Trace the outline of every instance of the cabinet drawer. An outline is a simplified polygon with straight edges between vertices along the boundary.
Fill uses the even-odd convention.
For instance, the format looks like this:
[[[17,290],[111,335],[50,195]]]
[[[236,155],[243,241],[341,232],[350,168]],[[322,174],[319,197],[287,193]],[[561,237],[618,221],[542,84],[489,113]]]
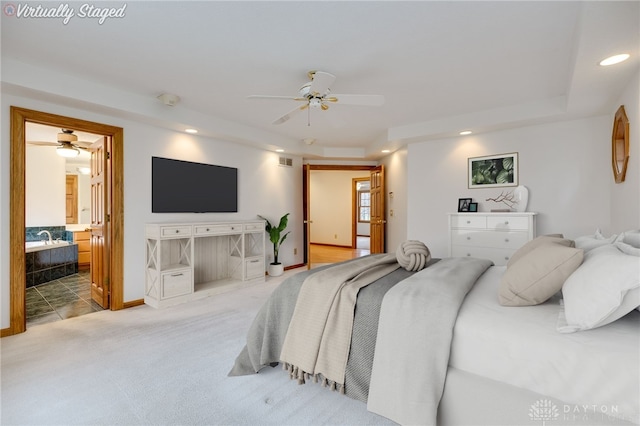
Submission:
[[[451,231],[451,241],[453,245],[478,247],[503,248],[512,250],[516,250],[528,241],[528,234],[525,232],[506,232],[484,231],[477,231],[460,229]]]
[[[492,216],[487,218],[487,228],[495,230],[527,230],[529,227],[529,221],[527,217],[518,216],[514,217],[504,216]]]
[[[454,257],[471,257],[488,259],[493,261],[496,266],[504,266],[515,250],[482,247],[484,248],[464,246],[453,246],[451,256]]]
[[[161,237],[167,238],[176,237],[183,237],[191,235],[191,226],[176,226],[174,227],[161,227],[160,232]]]
[[[261,256],[261,258],[249,258],[245,260],[245,278],[250,279],[265,276],[265,269],[264,260]]]
[[[162,274],[162,278],[161,298],[164,299],[178,296],[188,294],[192,292],[192,288],[191,271],[187,269],[175,271]]]
[[[75,231],[73,234],[73,241],[75,242],[89,240],[90,238],[90,232],[88,231]]]
[[[79,241],[78,243],[77,241],[78,248],[78,252],[80,253],[85,252],[89,252],[90,250],[90,242],[88,241]]]
[[[264,224],[245,224],[244,226],[244,230],[247,231],[258,231],[266,229]]]
[[[462,228],[481,229],[485,229],[487,225],[486,216],[463,215],[451,216],[451,228]]]
[[[90,252],[79,252],[78,255],[78,264],[81,265],[90,264],[91,260],[91,256]]]
[[[215,225],[211,224],[212,225],[198,225],[194,226],[194,235],[198,236],[207,235],[216,235],[234,233],[238,233],[242,232],[242,224],[219,224]]]

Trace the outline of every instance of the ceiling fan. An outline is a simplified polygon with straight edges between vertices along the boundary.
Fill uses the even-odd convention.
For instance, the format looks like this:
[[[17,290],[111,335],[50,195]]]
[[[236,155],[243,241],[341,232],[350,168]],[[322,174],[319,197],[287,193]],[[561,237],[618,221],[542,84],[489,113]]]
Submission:
[[[47,146],[57,146],[57,154],[64,157],[76,157],[80,152],[80,150],[88,150],[91,142],[78,141],[78,137],[73,132],[73,130],[67,129],[61,129],[61,132],[57,134],[57,142],[41,141],[28,141],[27,143],[32,145]]]
[[[280,99],[291,100],[303,103],[275,120],[273,124],[278,125],[287,121],[296,114],[306,109],[319,108],[323,110],[329,109],[329,103],[333,103],[347,105],[372,106],[382,106],[385,100],[383,95],[332,94],[329,88],[336,78],[333,74],[321,71],[309,71],[307,74],[310,80],[301,87],[298,92],[298,96],[282,96],[254,95],[248,96],[248,99]]]

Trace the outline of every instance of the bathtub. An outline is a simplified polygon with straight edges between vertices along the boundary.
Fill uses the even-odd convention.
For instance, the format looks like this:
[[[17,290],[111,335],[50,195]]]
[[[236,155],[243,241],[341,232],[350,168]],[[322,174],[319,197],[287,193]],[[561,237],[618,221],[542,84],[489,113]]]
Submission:
[[[57,240],[50,244],[46,241],[42,241],[26,242],[26,251],[25,255],[26,271],[26,286],[29,287],[41,284],[70,275],[74,274],[78,272],[78,245],[69,242]]]
[[[25,250],[27,253],[46,249],[50,249],[63,246],[71,244],[67,241],[59,240],[52,241],[52,244],[45,240],[40,241],[25,242]]]

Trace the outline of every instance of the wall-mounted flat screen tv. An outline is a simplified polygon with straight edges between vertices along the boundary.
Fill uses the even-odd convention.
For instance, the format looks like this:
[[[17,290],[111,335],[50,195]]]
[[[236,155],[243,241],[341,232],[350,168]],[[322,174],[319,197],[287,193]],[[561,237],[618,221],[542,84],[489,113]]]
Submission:
[[[157,157],[152,157],[152,213],[167,213],[190,212],[198,213],[215,212],[237,212],[237,168],[228,167]]]

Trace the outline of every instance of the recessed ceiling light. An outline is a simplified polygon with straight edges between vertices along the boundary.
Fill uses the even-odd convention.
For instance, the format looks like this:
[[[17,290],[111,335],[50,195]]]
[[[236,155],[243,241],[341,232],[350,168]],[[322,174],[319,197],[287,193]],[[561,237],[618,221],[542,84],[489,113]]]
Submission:
[[[385,149],[380,152],[384,153],[387,153],[392,152],[388,149]]]
[[[620,54],[609,57],[601,61],[600,61],[599,65],[603,66],[607,66],[616,64],[622,62],[626,60],[631,56],[625,52],[624,54]]]
[[[276,149],[276,152],[284,152],[284,149]]]
[[[198,133],[198,129],[188,128],[184,130],[186,131],[184,132],[192,134],[196,134]]]
[[[472,134],[472,131],[468,130],[464,130],[466,131],[462,131],[458,134],[461,135],[467,135]]]

